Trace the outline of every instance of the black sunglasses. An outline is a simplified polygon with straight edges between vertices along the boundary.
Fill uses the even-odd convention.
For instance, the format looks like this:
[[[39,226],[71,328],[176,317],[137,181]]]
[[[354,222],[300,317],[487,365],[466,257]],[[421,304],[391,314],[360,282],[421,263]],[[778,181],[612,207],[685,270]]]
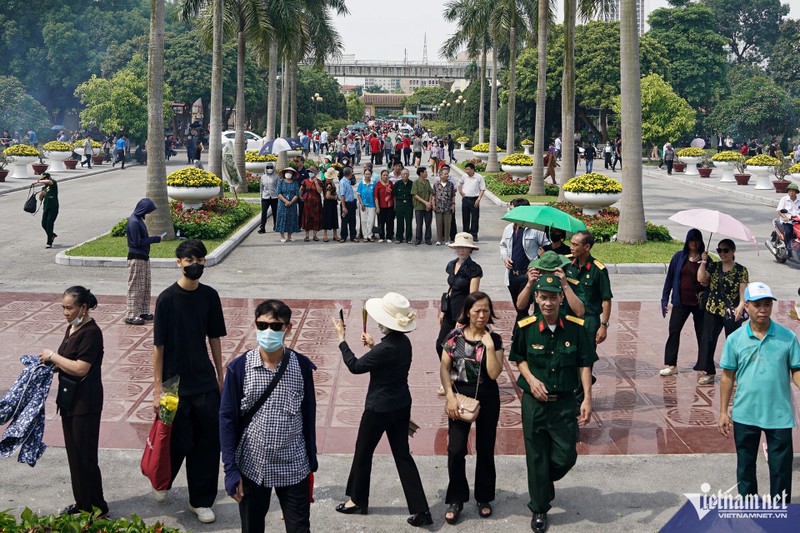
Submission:
[[[729,248],[718,248],[716,249],[717,253],[728,253],[732,250]]]
[[[274,331],[281,331],[286,325],[286,323],[280,322],[276,322],[256,321],[255,323],[258,330],[263,331],[270,329]]]

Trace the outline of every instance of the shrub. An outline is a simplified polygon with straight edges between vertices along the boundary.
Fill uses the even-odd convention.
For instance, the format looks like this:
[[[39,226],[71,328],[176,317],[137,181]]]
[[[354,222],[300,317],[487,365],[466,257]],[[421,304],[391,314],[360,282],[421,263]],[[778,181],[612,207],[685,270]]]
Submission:
[[[99,518],[100,512],[97,508],[93,513],[83,512],[79,514],[48,515],[38,516],[26,507],[20,515],[19,522],[10,514],[6,511],[0,512],[0,529],[3,533],[54,532],[120,532],[153,533],[178,533],[180,530],[164,526],[158,522],[152,525],[148,525],[135,514],[128,518]]]
[[[505,157],[500,160],[500,165],[519,166],[531,166],[534,164],[534,160],[532,156],[527,155],[523,154],[513,154]]]
[[[575,217],[584,222],[589,230],[598,242],[609,242],[618,231],[619,215],[619,210],[612,207],[600,210],[597,215],[591,216],[583,215],[582,208],[569,202],[558,202],[551,205]],[[648,241],[661,242],[668,242],[672,240],[669,230],[664,226],[656,225],[646,220],[646,237]]]
[[[740,153],[732,150],[728,150],[717,153],[711,157],[712,161],[729,162],[735,162],[744,160],[744,156]]]
[[[765,154],[761,154],[753,157],[746,160],[746,165],[749,166],[766,166],[764,167],[779,166],[782,162],[778,159]]]
[[[485,152],[489,152],[489,142],[486,142],[482,143],[476,144],[472,146],[472,151],[475,152],[479,152],[483,153]]]
[[[69,143],[57,141],[51,141],[43,145],[42,149],[46,151],[63,152],[72,152],[73,146]]]
[[[461,136],[457,138],[456,137],[456,142],[463,143],[468,143],[470,139],[468,139],[470,138],[465,136]]]
[[[41,153],[37,149],[32,146],[23,144],[17,144],[7,148],[3,151],[4,155],[10,157],[16,156],[25,157],[29,156],[32,157],[40,157]]]

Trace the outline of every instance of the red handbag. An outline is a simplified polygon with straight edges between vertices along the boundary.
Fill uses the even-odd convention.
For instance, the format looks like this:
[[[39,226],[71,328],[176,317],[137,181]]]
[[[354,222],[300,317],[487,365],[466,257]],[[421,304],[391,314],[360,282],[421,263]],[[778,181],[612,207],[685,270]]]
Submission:
[[[172,425],[165,425],[157,416],[151,428],[145,447],[141,462],[141,473],[150,480],[152,487],[156,490],[165,490],[169,488],[171,477],[170,442]]]

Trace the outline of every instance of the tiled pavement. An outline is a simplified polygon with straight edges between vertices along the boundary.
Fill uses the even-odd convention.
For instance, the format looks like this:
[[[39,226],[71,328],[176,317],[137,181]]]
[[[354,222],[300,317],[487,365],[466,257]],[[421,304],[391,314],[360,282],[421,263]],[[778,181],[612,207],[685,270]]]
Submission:
[[[681,374],[667,378],[659,377],[667,322],[661,317],[657,302],[615,302],[608,339],[600,346],[592,421],[582,430],[578,453],[598,455],[733,453],[733,440],[720,437],[716,430],[719,388],[696,385],[692,367],[697,353],[688,323],[682,338]],[[320,453],[352,453],[369,377],[351,375],[342,363],[330,317],[342,306],[357,355],[364,353],[363,347],[355,346],[361,326],[362,301],[338,300],[290,300],[294,326],[288,344],[311,358],[319,368],[315,375],[318,404],[318,444]],[[151,421],[152,326],[139,327],[124,325],[125,304],[123,296],[101,296],[98,308],[92,314],[103,330],[105,341],[103,372],[105,395],[101,441],[102,448],[142,449]],[[19,356],[46,348],[57,349],[66,327],[61,314],[59,295],[14,293],[0,293],[0,394],[11,385],[20,371]],[[420,327],[409,335],[416,350],[409,381],[414,402],[411,417],[422,427],[410,443],[415,454],[445,454],[447,438],[446,419],[436,389],[440,378],[432,344],[438,332],[436,301],[414,301]],[[502,405],[496,450],[499,455],[524,455],[520,416],[520,391],[515,385],[516,367],[508,362],[499,379]],[[225,362],[254,345],[253,311],[258,301],[251,299],[222,298],[228,332],[222,343]],[[47,406],[46,444],[63,445],[52,390]],[[508,344],[514,312],[507,302],[498,302],[496,327]],[[778,302],[775,315],[785,325],[790,302]],[[793,389],[796,419],[800,419],[800,393]],[[378,453],[390,453],[385,440],[378,447]],[[375,338],[379,335],[374,321],[367,326]],[[794,432],[795,447],[800,449],[800,434]]]

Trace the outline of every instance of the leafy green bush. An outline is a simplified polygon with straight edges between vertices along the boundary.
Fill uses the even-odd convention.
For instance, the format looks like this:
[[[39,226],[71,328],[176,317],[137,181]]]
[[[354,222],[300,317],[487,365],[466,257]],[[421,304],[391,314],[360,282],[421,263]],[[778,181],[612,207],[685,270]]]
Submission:
[[[598,242],[609,242],[618,231],[619,215],[619,210],[612,207],[600,210],[597,215],[590,216],[584,215],[582,208],[569,202],[558,202],[551,205],[583,221]],[[647,241],[663,242],[668,242],[672,240],[669,230],[664,226],[656,225],[648,221],[646,223],[646,237]]]
[[[83,512],[73,515],[52,515],[38,516],[26,507],[18,521],[6,511],[0,512],[0,532],[5,533],[59,532],[64,533],[93,532],[160,533],[179,533],[180,530],[164,526],[158,522],[152,525],[148,525],[135,514],[128,518],[111,519],[107,518],[99,518],[100,512],[97,508],[93,513]]]

